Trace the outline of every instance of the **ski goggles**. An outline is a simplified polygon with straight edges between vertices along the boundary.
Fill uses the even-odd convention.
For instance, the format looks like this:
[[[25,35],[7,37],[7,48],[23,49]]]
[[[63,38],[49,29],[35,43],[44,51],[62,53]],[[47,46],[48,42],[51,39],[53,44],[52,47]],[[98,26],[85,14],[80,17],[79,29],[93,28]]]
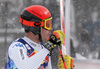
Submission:
[[[34,27],[39,26],[44,28],[48,30],[51,30],[52,28],[52,17],[45,19],[40,22],[28,21],[24,19],[23,20],[20,16],[20,23],[27,26],[31,26]]]
[[[52,28],[52,17],[48,18],[43,20],[44,23],[44,27],[42,27],[48,30],[51,30]]]

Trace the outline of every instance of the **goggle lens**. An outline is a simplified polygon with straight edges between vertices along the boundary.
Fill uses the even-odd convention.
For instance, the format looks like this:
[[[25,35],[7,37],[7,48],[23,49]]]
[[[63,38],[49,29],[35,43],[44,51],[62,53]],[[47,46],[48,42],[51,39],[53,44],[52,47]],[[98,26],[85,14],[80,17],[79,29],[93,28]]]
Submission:
[[[51,28],[51,24],[52,20],[48,20],[47,22],[46,20],[46,26],[47,28]]]
[[[48,30],[51,30],[52,26],[52,16],[51,18],[45,19],[44,22],[44,28]]]

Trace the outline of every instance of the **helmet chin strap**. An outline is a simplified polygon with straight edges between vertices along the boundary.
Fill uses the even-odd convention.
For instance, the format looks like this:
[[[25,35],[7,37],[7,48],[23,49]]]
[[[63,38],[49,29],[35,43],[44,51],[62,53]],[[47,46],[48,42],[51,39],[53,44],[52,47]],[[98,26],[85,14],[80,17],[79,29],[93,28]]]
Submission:
[[[42,42],[43,42],[42,38],[40,33],[43,33],[42,32],[42,27],[40,27],[40,32],[38,35],[39,37],[39,41]]]
[[[41,34],[38,34],[39,38],[39,41],[42,42],[42,39]]]

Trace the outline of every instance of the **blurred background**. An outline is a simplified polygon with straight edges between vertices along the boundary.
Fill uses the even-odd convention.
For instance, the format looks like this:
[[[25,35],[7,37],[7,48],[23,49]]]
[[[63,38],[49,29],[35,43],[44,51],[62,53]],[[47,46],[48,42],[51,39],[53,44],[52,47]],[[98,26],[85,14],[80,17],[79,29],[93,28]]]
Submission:
[[[69,0],[71,1],[70,8],[70,56],[72,56],[75,60],[75,62],[83,62],[85,59],[87,64],[87,62],[94,63],[100,63],[100,29],[100,0]],[[24,31],[20,24],[19,19],[20,19],[20,15],[23,9],[31,5],[42,5],[49,9],[53,18],[53,23],[52,21],[53,26],[53,30],[61,29],[60,18],[60,0],[0,0],[0,69],[4,69],[5,64],[6,60],[7,51],[10,43],[17,38],[23,37],[24,35]],[[52,55],[52,63],[53,69],[58,69],[58,65],[57,67],[58,61],[58,56],[59,52],[57,47],[53,52]],[[64,10],[66,6],[66,0],[64,0]],[[64,12],[65,14],[67,13],[65,12]],[[66,25],[65,27],[67,27]],[[82,69],[81,67],[80,69]],[[91,67],[90,69],[92,69]]]

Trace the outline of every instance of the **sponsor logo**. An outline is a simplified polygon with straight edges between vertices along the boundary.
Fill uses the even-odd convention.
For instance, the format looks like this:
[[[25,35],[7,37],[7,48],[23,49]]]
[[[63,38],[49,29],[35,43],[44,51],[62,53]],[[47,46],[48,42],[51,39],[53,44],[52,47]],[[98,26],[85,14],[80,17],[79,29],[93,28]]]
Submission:
[[[26,47],[29,51],[31,49],[28,44],[25,44]]]
[[[31,42],[29,43],[33,46],[35,46],[37,45]]]
[[[35,22],[34,25],[36,26],[40,26],[42,24],[38,22]]]
[[[17,43],[19,44],[15,44],[12,48],[17,47],[23,47],[24,48],[23,44]]]
[[[20,54],[22,58],[23,61],[25,57],[24,58],[23,50],[21,48],[20,50]]]

